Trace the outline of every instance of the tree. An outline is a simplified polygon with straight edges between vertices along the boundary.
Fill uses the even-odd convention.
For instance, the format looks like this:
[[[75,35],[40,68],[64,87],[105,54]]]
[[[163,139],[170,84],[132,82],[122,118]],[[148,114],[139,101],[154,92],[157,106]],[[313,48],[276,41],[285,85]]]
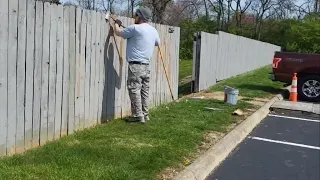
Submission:
[[[37,0],[40,1],[47,2],[57,4],[61,4],[60,0]]]

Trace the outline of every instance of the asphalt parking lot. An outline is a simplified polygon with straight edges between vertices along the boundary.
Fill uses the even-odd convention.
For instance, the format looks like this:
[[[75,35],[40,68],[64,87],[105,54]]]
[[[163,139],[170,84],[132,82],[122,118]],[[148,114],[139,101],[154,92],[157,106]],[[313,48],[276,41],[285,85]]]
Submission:
[[[305,113],[298,111],[283,110],[277,109],[270,113],[253,131],[225,160],[207,179],[211,180],[320,180],[320,115]]]

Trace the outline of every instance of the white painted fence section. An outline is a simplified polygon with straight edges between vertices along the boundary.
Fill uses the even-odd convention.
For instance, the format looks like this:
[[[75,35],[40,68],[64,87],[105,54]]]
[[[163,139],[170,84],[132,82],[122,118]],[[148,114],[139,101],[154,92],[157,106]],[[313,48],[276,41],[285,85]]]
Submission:
[[[212,34],[204,32],[195,34],[194,51],[193,80],[193,85],[192,89],[195,93],[206,89],[220,81],[255,69],[271,64],[275,52],[282,50],[279,46],[231,34],[219,31],[217,34]]]
[[[0,156],[10,155],[22,152],[31,148],[40,146],[50,141],[102,122],[130,115],[131,111],[129,98],[126,83],[127,78],[126,41],[119,37],[114,37],[109,24],[105,21],[103,13],[81,9],[73,6],[63,6],[32,0],[0,0],[0,96]],[[170,83],[174,94],[174,99],[178,98],[178,77],[180,28],[156,24],[152,24],[159,32],[162,43],[161,48]],[[151,63],[150,107],[155,106],[172,101],[159,52],[156,47]],[[125,26],[133,24],[133,19],[122,17],[118,17]]]

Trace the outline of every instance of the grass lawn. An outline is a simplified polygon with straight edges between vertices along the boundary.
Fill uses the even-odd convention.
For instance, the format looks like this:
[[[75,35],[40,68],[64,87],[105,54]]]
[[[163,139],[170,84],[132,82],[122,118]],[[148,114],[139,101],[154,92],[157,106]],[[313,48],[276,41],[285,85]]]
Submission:
[[[144,125],[132,124],[128,124],[121,120],[115,120],[109,123],[98,126],[94,128],[75,133],[58,141],[49,143],[37,149],[31,150],[22,155],[4,158],[0,160],[0,179],[88,179],[129,180],[144,180],[157,179],[164,169],[169,167],[174,168],[180,167],[185,162],[185,158],[192,159],[198,154],[198,149],[204,139],[205,132],[217,132],[226,133],[229,129],[230,125],[238,121],[241,117],[231,115],[234,110],[238,108],[244,110],[254,106],[244,101],[240,100],[237,106],[232,106],[218,100],[204,100],[188,99],[183,101],[167,104],[151,110],[151,121]],[[241,92],[249,97],[259,96],[264,97],[268,96],[275,92],[266,87],[265,90],[258,89],[269,86],[275,89],[280,88],[280,84],[271,82],[264,80],[268,75],[268,69],[266,68],[251,73],[228,80],[211,89],[220,91],[224,84],[239,88]],[[223,111],[214,111],[205,109],[205,107],[219,108]],[[251,88],[250,84],[255,88]]]
[[[224,91],[224,86],[226,85],[235,88],[239,90],[239,95],[244,97],[251,98],[263,98],[268,97],[271,95],[281,92],[281,88],[283,88],[284,83],[278,82],[274,82],[269,79],[269,74],[272,70],[271,66],[267,66],[262,68],[240,75],[220,82],[211,88],[207,90],[207,92],[222,91]]]
[[[178,63],[180,64],[179,67],[179,81],[183,80],[182,79],[192,75],[192,67],[193,61],[191,60],[182,60]]]
[[[179,68],[179,88],[178,92],[180,98],[181,97],[183,96],[191,93],[191,83],[192,69],[193,61],[191,60],[182,60],[178,63],[180,63]]]

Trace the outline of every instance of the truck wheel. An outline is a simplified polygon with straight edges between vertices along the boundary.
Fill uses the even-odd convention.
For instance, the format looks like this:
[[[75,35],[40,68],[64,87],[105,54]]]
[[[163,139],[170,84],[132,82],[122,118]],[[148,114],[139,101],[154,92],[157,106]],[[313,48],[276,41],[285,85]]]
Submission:
[[[308,75],[300,77],[299,76],[298,83],[298,91],[299,99],[312,102],[319,101],[320,101],[320,76],[318,75]]]

